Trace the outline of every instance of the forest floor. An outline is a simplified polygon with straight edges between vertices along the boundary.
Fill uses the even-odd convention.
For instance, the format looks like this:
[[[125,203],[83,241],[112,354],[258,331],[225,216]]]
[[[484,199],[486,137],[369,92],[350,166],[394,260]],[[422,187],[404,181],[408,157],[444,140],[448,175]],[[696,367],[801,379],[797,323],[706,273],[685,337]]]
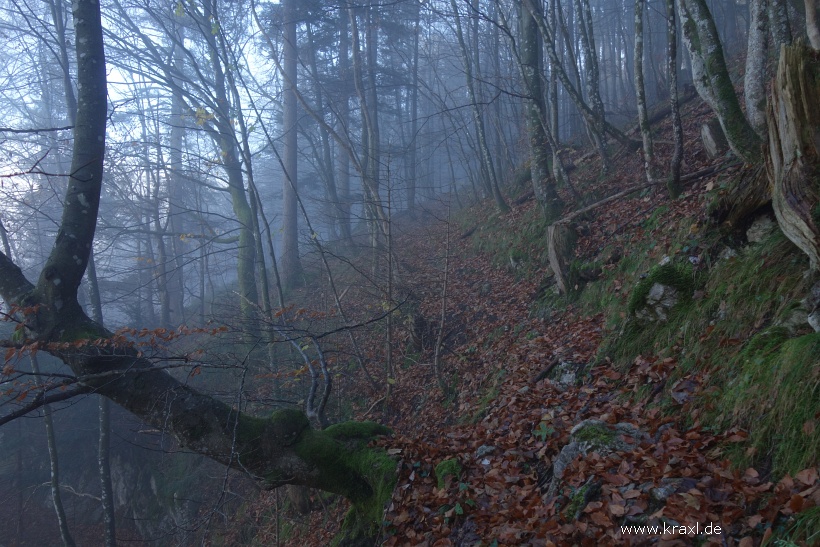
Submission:
[[[704,406],[716,388],[710,378],[717,366],[706,359],[693,369],[677,370],[679,348],[647,348],[626,364],[615,364],[601,344],[616,336],[627,316],[608,317],[602,307],[564,300],[562,306],[538,306],[552,293],[543,232],[533,200],[517,204],[509,214],[499,215],[485,202],[450,215],[441,203],[424,213],[421,221],[407,224],[395,241],[400,261],[398,284],[413,293],[432,340],[439,329],[444,304],[444,341],[438,378],[430,339],[415,348],[408,327],[399,324],[394,339],[394,382],[388,399],[377,405],[378,394],[357,406],[357,417],[385,421],[396,433],[377,442],[397,458],[399,478],[381,528],[386,545],[682,545],[703,544],[753,546],[775,539],[786,524],[798,532],[789,537],[818,537],[798,528],[816,525],[820,494],[816,454],[812,466],[790,475],[774,476],[764,457],[757,466],[739,466],[728,457],[734,450],[753,455],[746,429],[716,426],[703,418]],[[738,167],[720,170],[726,159],[708,160],[699,145],[697,129],[709,112],[703,105],[694,105],[687,113],[686,173],[714,166],[715,174],[692,181],[678,200],[669,200],[663,186],[635,193],[598,210],[582,224],[577,257],[624,256],[647,244],[653,261],[669,254],[700,256],[697,249],[675,247],[674,235],[682,223],[689,225],[689,238],[709,224],[707,210],[716,190]],[[641,433],[630,450],[592,452],[568,465],[555,496],[546,496],[553,465],[570,438],[573,427],[587,419],[629,424]],[[621,158],[613,174],[600,180],[594,159],[572,175],[589,202],[640,182],[640,156]],[[287,542],[296,545],[329,545],[346,510],[341,502],[302,518]],[[631,290],[642,273],[602,264],[611,309],[625,309]],[[578,365],[574,382],[549,377],[554,368]],[[626,532],[624,525],[660,526],[657,531]],[[501,233],[526,234],[508,249]],[[659,159],[668,156],[668,143],[657,143]],[[804,424],[805,435],[814,435],[814,420]],[[259,504],[272,503],[274,494],[263,494]],[[743,342],[728,338],[725,346]],[[448,272],[444,299],[444,270]]]

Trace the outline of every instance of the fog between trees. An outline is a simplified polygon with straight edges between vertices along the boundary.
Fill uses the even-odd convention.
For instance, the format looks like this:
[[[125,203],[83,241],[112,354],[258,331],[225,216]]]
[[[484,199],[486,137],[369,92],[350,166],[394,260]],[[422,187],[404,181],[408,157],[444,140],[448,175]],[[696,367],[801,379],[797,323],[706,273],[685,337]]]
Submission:
[[[118,523],[123,538],[185,543],[201,540],[240,496],[230,491],[226,466],[270,486],[297,484],[324,489],[363,503],[373,497],[373,480],[352,460],[334,468],[320,456],[325,449],[363,453],[362,441],[385,431],[367,422],[354,432],[325,427],[352,417],[348,400],[365,388],[389,398],[392,363],[389,355],[371,355],[362,345],[363,331],[384,328],[389,346],[394,310],[407,303],[392,243],[399,225],[428,211],[489,198],[500,213],[509,209],[505,190],[516,178],[527,179],[547,221],[557,220],[565,209],[557,190],[574,192],[565,151],[587,146],[596,151],[605,172],[618,150],[638,151],[640,135],[647,170],[635,180],[668,180],[674,194],[681,164],[661,165],[652,159],[651,115],[694,87],[716,112],[736,156],[750,162],[766,133],[764,110],[767,69],[780,45],[807,36],[816,45],[815,4],[782,0],[609,2],[601,0],[330,2],[181,1],[174,4],[120,0],[28,3],[2,0],[0,86],[2,150],[0,293],[3,298],[8,350],[1,382],[0,477],[5,508],[0,517],[13,545],[103,537],[114,545]],[[744,98],[725,93],[743,59],[747,64]],[[118,410],[96,407],[98,393],[137,416]],[[374,302],[352,302],[344,297],[351,285]],[[166,454],[182,447],[223,464],[217,467],[194,455]],[[315,310],[299,311],[304,293],[313,293]],[[55,357],[32,360],[31,344]],[[720,45],[730,66],[724,71],[714,51]],[[43,526],[34,530],[24,515]]]

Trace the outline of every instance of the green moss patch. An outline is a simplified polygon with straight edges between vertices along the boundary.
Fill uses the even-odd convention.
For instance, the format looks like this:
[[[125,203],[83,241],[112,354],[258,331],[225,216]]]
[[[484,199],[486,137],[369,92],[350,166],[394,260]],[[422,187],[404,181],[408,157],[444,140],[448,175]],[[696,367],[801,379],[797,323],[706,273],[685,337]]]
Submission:
[[[587,442],[597,447],[605,447],[610,445],[616,440],[616,432],[605,425],[601,424],[591,424],[580,429],[573,434],[573,438],[579,441]]]
[[[374,494],[363,501],[353,503],[343,522],[341,532],[334,540],[334,545],[363,543],[373,545],[373,538],[377,537],[382,526],[385,507],[389,502],[397,480],[396,463],[384,450],[372,448],[365,448],[352,459],[351,463],[362,475],[367,477]]]
[[[690,264],[679,264],[671,262],[670,263],[656,266],[647,274],[645,278],[640,280],[631,295],[628,305],[628,312],[632,315],[645,304],[652,287],[656,284],[672,287],[677,290],[680,301],[689,300],[695,287],[695,277],[694,272]]]
[[[462,470],[460,463],[454,459],[448,459],[439,463],[435,468],[435,476],[436,474],[438,488],[444,488],[446,477],[451,476],[455,477],[457,479]]]

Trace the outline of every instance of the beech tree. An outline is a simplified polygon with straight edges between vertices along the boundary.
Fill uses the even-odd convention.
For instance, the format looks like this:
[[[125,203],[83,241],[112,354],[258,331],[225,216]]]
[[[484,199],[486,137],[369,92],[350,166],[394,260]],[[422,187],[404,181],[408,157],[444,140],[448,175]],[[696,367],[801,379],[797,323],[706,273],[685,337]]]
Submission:
[[[91,391],[108,398],[150,424],[173,435],[181,445],[245,473],[269,488],[296,483],[344,495],[353,502],[349,531],[353,534],[366,534],[381,509],[376,492],[391,491],[377,486],[390,482],[395,472],[390,460],[365,446],[367,440],[390,430],[372,422],[338,424],[321,431],[313,430],[304,412],[292,409],[280,410],[265,418],[250,416],[175,379],[142,356],[134,347],[116,342],[110,330],[88,317],[78,301],[78,290],[89,261],[94,238],[102,186],[107,114],[106,65],[99,3],[92,0],[76,0],[72,7],[76,38],[78,104],[71,165],[59,232],[38,280],[33,284],[5,253],[0,253],[0,296],[13,307],[25,345],[44,350],[63,360],[75,374],[74,387],[57,393],[45,391],[0,420],[0,425],[46,404]]]
[[[692,65],[694,84],[699,94],[709,105],[715,113],[733,152],[744,161],[750,163],[758,163],[761,157],[760,153],[762,141],[749,122],[742,111],[729,74],[724,55],[723,48],[714,20],[705,0],[679,0],[678,6],[683,33],[683,40],[689,52]]]

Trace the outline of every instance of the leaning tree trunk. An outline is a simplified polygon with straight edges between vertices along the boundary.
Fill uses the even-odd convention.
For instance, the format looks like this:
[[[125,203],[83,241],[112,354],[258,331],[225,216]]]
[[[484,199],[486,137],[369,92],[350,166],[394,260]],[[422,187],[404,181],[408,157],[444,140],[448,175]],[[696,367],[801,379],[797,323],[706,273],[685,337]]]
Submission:
[[[803,45],[781,47],[777,74],[768,111],[769,139],[769,152],[767,160],[767,168],[772,185],[772,203],[779,225],[788,238],[810,257],[811,270],[820,270],[820,62],[820,55]]]
[[[744,115],[730,78],[721,43],[714,20],[705,0],[679,0],[678,4],[680,19],[683,30],[683,41],[689,51],[693,74],[693,82],[699,94],[710,106],[718,118],[733,152],[746,163],[754,164],[759,163],[761,140]]]

